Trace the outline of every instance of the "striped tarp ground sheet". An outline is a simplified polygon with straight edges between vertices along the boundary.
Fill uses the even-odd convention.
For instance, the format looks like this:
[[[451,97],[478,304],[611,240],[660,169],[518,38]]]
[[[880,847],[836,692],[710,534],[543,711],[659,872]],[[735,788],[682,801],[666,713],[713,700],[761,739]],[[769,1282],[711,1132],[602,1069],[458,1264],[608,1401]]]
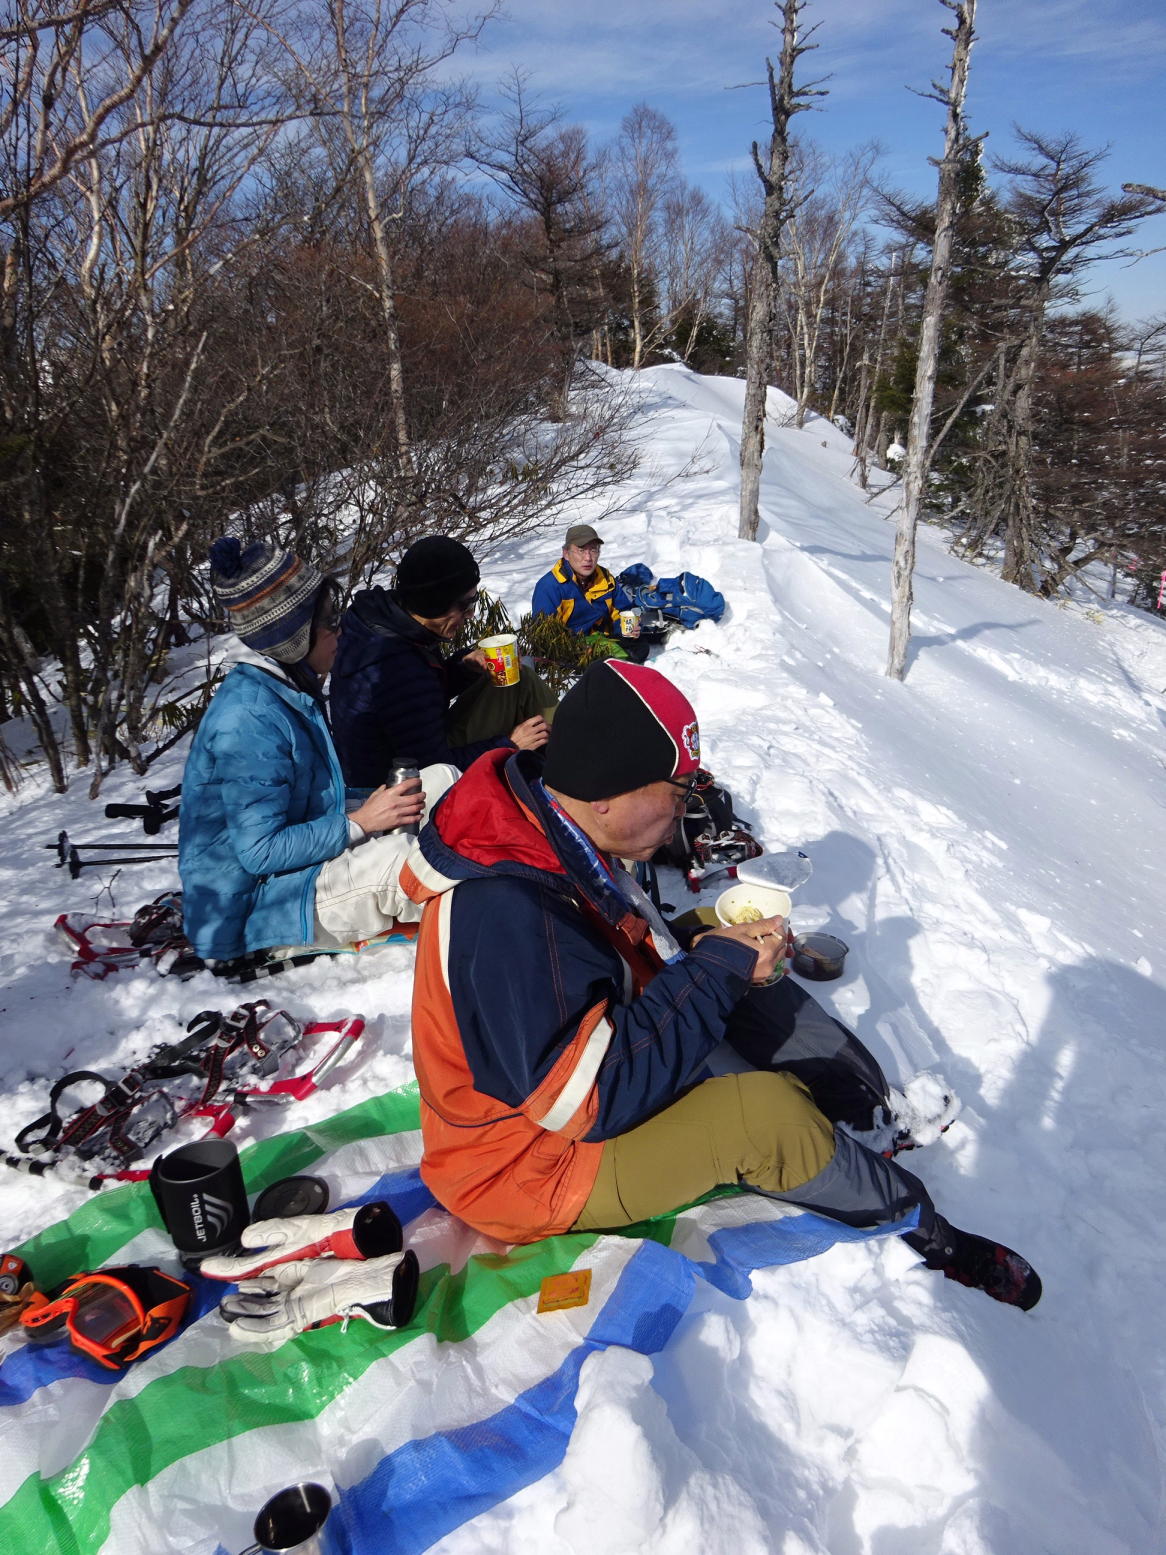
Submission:
[[[215,1310],[224,1287],[196,1279],[191,1320],[176,1338],[118,1376],[61,1344],[11,1347],[0,1365],[0,1548],[8,1555],[222,1555],[250,1544],[255,1511],[279,1488],[302,1479],[320,1480],[336,1497],[329,1532],[349,1555],[412,1555],[556,1468],[574,1429],[576,1383],[587,1355],[614,1344],[652,1355],[666,1345],[703,1279],[738,1299],[749,1294],[751,1270],[812,1257],[836,1242],[870,1235],[736,1191],[620,1235],[571,1234],[513,1250],[478,1235],[438,1207],[419,1178],[420,1137],[417,1089],[410,1087],[363,1103],[326,1121],[254,1144],[241,1153],[249,1192],[300,1171],[324,1174],[337,1205],[386,1198],[396,1209],[423,1269],[418,1311],[408,1328],[386,1334],[363,1322],[314,1330],[267,1350],[236,1345]],[[133,1261],[178,1270],[147,1186],[132,1185],[103,1193],[19,1249],[43,1289],[80,1270]],[[539,1288],[548,1275],[591,1270],[587,1305],[538,1314]]]

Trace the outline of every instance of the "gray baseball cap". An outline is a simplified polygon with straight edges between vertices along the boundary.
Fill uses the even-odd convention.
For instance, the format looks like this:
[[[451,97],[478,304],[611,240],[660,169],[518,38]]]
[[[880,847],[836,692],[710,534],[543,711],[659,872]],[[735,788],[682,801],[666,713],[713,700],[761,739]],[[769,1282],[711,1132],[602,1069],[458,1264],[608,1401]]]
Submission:
[[[601,545],[604,543],[592,526],[588,524],[578,524],[570,527],[565,535],[564,546],[581,546],[589,544],[597,544]]]

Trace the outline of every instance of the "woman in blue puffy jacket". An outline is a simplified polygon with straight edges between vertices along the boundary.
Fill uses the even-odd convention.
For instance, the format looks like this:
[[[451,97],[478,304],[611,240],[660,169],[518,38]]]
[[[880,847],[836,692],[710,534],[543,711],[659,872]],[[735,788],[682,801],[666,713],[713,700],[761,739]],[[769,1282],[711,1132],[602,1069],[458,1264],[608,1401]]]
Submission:
[[[337,653],[341,602],[336,584],[294,554],[258,542],[245,550],[229,536],[214,543],[210,556],[212,589],[240,642],[231,655],[231,667],[198,727],[184,771],[180,822],[179,857],[186,934],[204,959],[231,959],[253,951],[310,945],[334,948],[419,919],[419,911],[399,889],[400,868],[414,842],[410,834],[376,835],[421,820],[458,774],[452,766],[428,766],[417,780],[377,789],[349,814],[345,814],[345,789],[325,710],[322,687]]]

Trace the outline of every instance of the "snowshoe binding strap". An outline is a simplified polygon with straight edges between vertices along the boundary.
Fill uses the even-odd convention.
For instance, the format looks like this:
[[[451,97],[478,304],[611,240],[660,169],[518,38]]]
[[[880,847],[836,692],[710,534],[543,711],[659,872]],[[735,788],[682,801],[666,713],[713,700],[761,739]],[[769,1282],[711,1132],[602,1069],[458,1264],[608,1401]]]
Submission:
[[[56,1081],[50,1090],[48,1111],[21,1130],[14,1144],[20,1155],[0,1155],[0,1163],[36,1176],[52,1171],[93,1190],[108,1178],[139,1181],[145,1171],[129,1169],[156,1141],[185,1119],[204,1120],[205,1137],[223,1137],[234,1126],[239,1110],[257,1104],[285,1105],[309,1097],[350,1053],[366,1026],[362,1017],[306,1024],[261,1000],[228,1011],[204,1010],[190,1020],[184,1037],[156,1047],[144,1060],[114,1081],[94,1071],[75,1070]],[[287,1075],[288,1058],[307,1038],[334,1036],[307,1072]],[[101,1088],[97,1098],[71,1110],[62,1104],[70,1088],[88,1082]]]
[[[105,1151],[124,1164],[140,1157],[148,1147],[177,1121],[177,1111],[170,1097],[159,1086],[147,1083],[156,1078],[145,1065],[112,1082],[94,1071],[74,1071],[58,1080],[50,1090],[49,1111],[20,1131],[15,1140],[16,1150],[30,1154],[71,1153],[84,1160]],[[76,1083],[92,1081],[103,1087],[98,1100],[80,1108],[64,1119],[59,1109],[61,1099]]]

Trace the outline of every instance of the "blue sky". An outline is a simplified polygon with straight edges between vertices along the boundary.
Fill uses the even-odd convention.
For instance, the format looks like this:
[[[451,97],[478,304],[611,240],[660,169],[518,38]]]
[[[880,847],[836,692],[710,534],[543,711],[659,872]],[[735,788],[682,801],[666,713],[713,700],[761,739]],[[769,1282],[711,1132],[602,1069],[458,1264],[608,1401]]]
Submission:
[[[731,168],[749,177],[749,143],[769,137],[764,58],[781,50],[771,0],[506,0],[506,16],[490,24],[475,55],[458,57],[486,89],[515,65],[528,73],[531,90],[602,141],[613,137],[627,108],[642,99],[671,119],[678,131],[685,175],[720,199]],[[1075,131],[1088,147],[1112,147],[1101,174],[1115,192],[1124,180],[1166,185],[1166,9],[1160,0],[979,0],[967,113],[974,132],[988,131],[987,155],[1014,155],[1013,122],[1045,134]],[[804,14],[807,25],[820,24],[803,79],[830,76],[820,112],[800,115],[795,127],[833,154],[876,140],[884,147],[883,173],[890,184],[924,196],[935,189],[935,172],[926,159],[942,149],[943,115],[939,105],[911,94],[946,76],[951,44],[941,31],[953,18],[937,0],[811,0]],[[1137,263],[1099,265],[1091,274],[1096,300],[1111,292],[1124,315],[1134,319],[1166,311],[1166,252]],[[1146,249],[1166,244],[1165,214],[1145,223],[1137,242]]]

